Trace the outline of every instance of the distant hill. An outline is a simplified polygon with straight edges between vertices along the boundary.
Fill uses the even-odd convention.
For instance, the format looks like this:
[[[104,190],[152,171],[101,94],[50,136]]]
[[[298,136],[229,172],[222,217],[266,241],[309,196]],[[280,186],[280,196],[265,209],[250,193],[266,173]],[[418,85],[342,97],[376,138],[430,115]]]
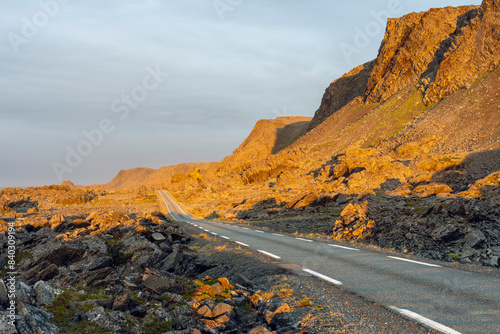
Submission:
[[[173,175],[180,173],[186,173],[193,169],[199,168],[203,170],[215,164],[214,162],[208,162],[204,163],[185,163],[171,166],[163,167],[159,169],[143,168],[136,168],[125,170],[121,170],[109,183],[101,185],[104,190],[113,190],[134,189],[142,186],[153,187],[161,187],[161,186],[169,183]]]

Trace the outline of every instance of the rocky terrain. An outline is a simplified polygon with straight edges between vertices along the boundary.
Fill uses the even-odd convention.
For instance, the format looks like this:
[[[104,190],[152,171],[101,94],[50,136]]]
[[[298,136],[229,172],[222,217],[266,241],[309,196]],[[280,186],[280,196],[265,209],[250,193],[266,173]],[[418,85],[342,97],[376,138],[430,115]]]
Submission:
[[[168,188],[191,214],[201,218],[240,219],[257,223],[266,221],[277,228],[286,225],[289,230],[317,231],[331,238],[342,238],[448,261],[473,262],[477,264],[498,267],[500,218],[498,208],[500,194],[498,173],[500,169],[500,55],[498,28],[500,11],[497,1],[485,0],[481,6],[450,7],[409,14],[401,18],[389,20],[385,37],[376,59],[358,67],[332,83],[326,92],[313,120],[286,120],[282,119],[260,121],[245,142],[229,157],[205,170],[195,169],[176,174],[169,181]],[[275,150],[275,145],[286,132],[286,141]]]
[[[69,185],[22,189],[5,189],[1,198],[9,209],[0,223],[0,332],[5,334],[110,333],[167,333],[171,334],[246,333],[256,334],[277,333],[299,334],[310,333],[345,333],[368,329],[374,333],[387,333],[396,328],[412,333],[433,333],[380,307],[321,282],[314,283],[288,269],[280,268],[259,253],[241,249],[239,245],[209,237],[194,230],[186,231],[162,213],[164,209],[150,193],[130,192],[111,193],[69,189]],[[75,198],[78,192],[89,194],[90,201],[68,203],[59,199]],[[16,250],[10,252],[12,244]]]
[[[287,313],[292,313],[290,306],[273,293],[265,295],[245,276],[233,274],[230,282],[226,277],[214,278],[207,275],[207,271],[221,264],[197,255],[190,247],[192,240],[178,225],[171,222],[159,211],[133,214],[131,206],[121,207],[116,197],[103,206],[94,206],[96,210],[85,216],[78,215],[90,210],[85,201],[61,202],[58,198],[76,197],[65,185],[25,189],[5,189],[2,198],[11,212],[15,211],[15,215],[1,222],[0,246],[2,253],[0,260],[0,301],[1,333],[72,333],[76,332],[103,333],[161,333],[173,331],[179,333],[271,333],[271,329],[284,333],[304,333]],[[15,235],[16,252],[12,259],[8,255],[9,235]],[[46,203],[40,208],[41,199],[49,197],[65,206],[54,205],[49,210]],[[144,209],[159,209],[156,200],[142,205]],[[15,294],[15,312],[9,313],[11,293]],[[60,213],[78,212],[69,217]],[[8,326],[9,320],[14,320],[16,326]],[[19,203],[21,197],[30,204]]]

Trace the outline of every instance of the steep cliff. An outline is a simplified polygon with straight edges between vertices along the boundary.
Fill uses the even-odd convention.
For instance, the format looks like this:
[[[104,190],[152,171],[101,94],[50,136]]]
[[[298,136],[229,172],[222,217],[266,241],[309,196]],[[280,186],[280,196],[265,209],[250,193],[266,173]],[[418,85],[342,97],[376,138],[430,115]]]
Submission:
[[[500,67],[500,13],[498,0],[485,0],[481,6],[469,6],[438,8],[424,12],[408,14],[400,18],[388,20],[386,33],[377,57],[374,61],[360,66],[332,83],[326,91],[321,104],[312,121],[309,130],[315,127],[357,97],[362,97],[366,103],[381,103],[408,86],[416,86],[424,96],[423,100],[426,105],[433,105],[462,88],[468,88],[476,80]]]
[[[365,93],[369,79],[376,61],[375,60],[359,66],[344,75],[340,78],[332,82],[325,92],[321,104],[309,126],[308,130],[311,130],[321,123],[327,118],[357,98],[363,98]]]

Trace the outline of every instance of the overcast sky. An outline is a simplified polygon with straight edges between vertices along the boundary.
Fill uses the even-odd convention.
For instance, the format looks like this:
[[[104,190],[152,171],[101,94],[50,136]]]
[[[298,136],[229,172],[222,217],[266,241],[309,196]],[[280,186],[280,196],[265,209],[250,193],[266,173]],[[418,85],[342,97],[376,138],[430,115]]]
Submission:
[[[386,1],[210,0],[77,1],[65,0],[22,1],[0,0],[0,187],[52,184],[68,179],[79,184],[106,183],[122,169],[137,167],[155,168],[184,162],[219,161],[233,151],[250,132],[256,121],[290,115],[312,116],[319,106],[323,94],[329,83],[354,67],[375,58],[385,30],[383,23],[388,14],[393,17],[438,6],[476,4],[481,1],[464,1],[390,0]]]

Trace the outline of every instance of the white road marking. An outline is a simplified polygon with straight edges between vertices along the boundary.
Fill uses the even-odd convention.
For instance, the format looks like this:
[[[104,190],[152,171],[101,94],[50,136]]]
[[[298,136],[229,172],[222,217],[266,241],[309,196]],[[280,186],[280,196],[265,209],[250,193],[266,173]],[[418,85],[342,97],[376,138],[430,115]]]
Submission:
[[[259,250],[257,251],[263,254],[267,255],[276,259],[280,259],[282,258],[278,256],[268,252],[261,250]]]
[[[217,236],[218,234],[214,232],[210,232],[211,234]]]
[[[222,236],[220,237],[228,240],[230,240],[230,238],[225,236]]]
[[[238,241],[235,242],[237,243],[244,246],[248,247],[250,246],[246,244]]]
[[[274,233],[271,234],[273,235],[282,237],[285,235]]]
[[[207,229],[203,229],[204,231],[209,232],[211,231]]]
[[[443,266],[427,263],[421,262],[407,259],[398,257],[388,256],[388,258],[394,259],[402,261],[414,263],[427,266],[434,267],[441,267]]]
[[[249,230],[249,228],[243,227],[242,228],[242,229],[247,230]]]
[[[446,334],[461,334],[461,333],[453,329],[432,320],[422,316],[414,312],[404,309],[400,309],[396,307],[392,306],[388,307],[397,312],[418,322],[424,325],[439,331]]]
[[[263,231],[259,230],[255,230],[255,232],[262,233],[266,233]]]
[[[330,246],[340,248],[350,250],[359,251],[359,249],[349,247],[337,245],[331,244],[328,245]]]
[[[309,269],[301,269],[304,271],[308,273],[321,279],[334,284],[335,285],[342,285],[342,282],[336,280],[327,276],[314,271]]]
[[[304,239],[302,238],[295,238],[295,239],[308,242],[313,242],[313,240]]]

